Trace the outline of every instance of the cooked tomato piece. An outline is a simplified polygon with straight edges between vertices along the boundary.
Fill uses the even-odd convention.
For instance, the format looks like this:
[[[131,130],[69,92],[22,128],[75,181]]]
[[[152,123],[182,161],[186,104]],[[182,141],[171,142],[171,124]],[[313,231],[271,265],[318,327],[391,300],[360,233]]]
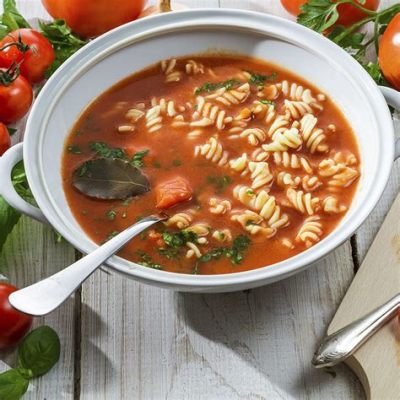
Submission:
[[[155,207],[162,209],[166,209],[171,207],[181,202],[189,200],[193,196],[193,191],[187,180],[181,177],[176,177],[176,178],[163,182],[156,186],[155,190],[157,203]]]

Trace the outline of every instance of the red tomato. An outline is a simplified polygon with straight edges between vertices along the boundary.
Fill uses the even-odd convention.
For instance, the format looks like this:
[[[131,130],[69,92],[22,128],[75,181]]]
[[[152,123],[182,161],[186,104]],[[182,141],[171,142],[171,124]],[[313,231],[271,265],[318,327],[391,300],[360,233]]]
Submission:
[[[13,292],[17,290],[17,288],[9,284],[0,281],[0,349],[3,349],[17,345],[26,334],[30,328],[32,323],[32,317],[31,317],[16,310],[11,306],[8,300],[8,296]]]
[[[381,39],[379,47],[379,64],[386,79],[392,86],[398,90],[400,90],[400,13],[398,13],[391,21],[388,25]]]
[[[0,122],[0,156],[2,156],[11,146],[11,141],[10,136],[8,130],[6,126]]]
[[[35,30],[29,29],[18,29],[5,36],[0,42],[0,49],[5,48],[0,53],[0,67],[8,68],[14,63],[20,63],[20,73],[32,83],[38,83],[44,79],[44,74],[47,69],[54,61],[55,55],[52,45],[45,37]],[[25,45],[30,47],[25,52],[18,48]],[[12,43],[20,43],[17,45],[12,45]]]
[[[341,25],[349,25],[354,23],[360,20],[366,16],[362,11],[350,4],[341,4],[338,6],[339,18],[336,24]],[[306,0],[281,0],[282,4],[287,11],[293,15],[297,16],[301,11],[300,7],[308,1]],[[363,7],[371,10],[375,10],[379,7],[380,0],[366,0],[365,4],[362,4]]]
[[[43,5],[54,18],[60,18],[65,20],[68,26],[75,32],[83,37],[90,37],[97,36],[125,23],[129,22],[137,18],[144,6],[145,0],[56,0],[42,0]]]
[[[190,199],[193,195],[193,191],[188,182],[184,178],[180,177],[173,178],[175,179],[158,184],[155,189],[156,197],[157,202],[156,207],[160,209],[166,209],[171,207],[179,203]]]
[[[32,88],[27,80],[22,76],[13,77],[10,74],[9,69],[0,68],[0,122],[7,124],[15,122],[26,114],[30,107],[32,102],[33,96]],[[11,83],[6,84],[2,84],[2,78]],[[15,70],[12,74],[17,74]]]

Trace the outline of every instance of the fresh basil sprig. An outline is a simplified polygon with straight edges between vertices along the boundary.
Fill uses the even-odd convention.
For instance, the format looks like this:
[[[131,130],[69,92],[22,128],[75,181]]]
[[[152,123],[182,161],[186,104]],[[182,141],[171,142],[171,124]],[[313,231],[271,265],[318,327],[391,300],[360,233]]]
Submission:
[[[0,39],[7,35],[11,31],[21,28],[31,28],[31,27],[24,17],[21,15],[17,9],[15,0],[3,0],[3,13],[0,17]]]
[[[19,400],[27,390],[31,379],[45,374],[56,364],[60,356],[60,341],[56,332],[51,328],[47,326],[42,326],[31,331],[23,340],[18,349],[18,368],[11,369],[5,372],[0,374],[0,400]]]

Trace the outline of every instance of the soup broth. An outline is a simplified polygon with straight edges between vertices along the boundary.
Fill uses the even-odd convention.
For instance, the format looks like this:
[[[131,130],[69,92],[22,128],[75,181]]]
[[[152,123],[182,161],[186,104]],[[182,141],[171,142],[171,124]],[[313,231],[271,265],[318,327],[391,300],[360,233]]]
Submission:
[[[66,141],[62,167],[63,184],[68,203],[78,223],[95,242],[100,244],[145,216],[165,209],[169,219],[131,241],[120,253],[122,257],[150,268],[189,274],[220,274],[238,272],[267,266],[294,256],[317,243],[332,232],[351,205],[360,172],[360,157],[354,133],[342,113],[330,98],[305,80],[279,66],[249,57],[209,55],[166,60],[131,76],[112,87],[88,106],[74,126]],[[120,158],[139,167],[149,180],[152,189],[144,194],[119,200],[102,200],[87,196],[73,185],[73,172],[85,162],[100,157]]]

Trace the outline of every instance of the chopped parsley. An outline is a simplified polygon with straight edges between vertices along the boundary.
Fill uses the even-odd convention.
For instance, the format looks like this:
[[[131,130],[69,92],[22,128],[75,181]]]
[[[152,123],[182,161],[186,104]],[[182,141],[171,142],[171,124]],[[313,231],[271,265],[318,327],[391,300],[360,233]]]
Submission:
[[[160,169],[161,167],[161,163],[157,161],[154,161],[152,165],[154,168]]]
[[[110,210],[106,213],[106,217],[110,220],[114,220],[116,218],[117,214],[115,210]]]
[[[221,194],[226,188],[228,186],[233,182],[232,178],[229,176],[226,175],[222,176],[208,176],[207,178],[207,182],[211,184],[215,187],[216,191],[216,194]]]
[[[190,231],[183,230],[181,231],[172,233],[166,231],[162,233],[162,237],[167,246],[174,248],[179,248],[183,246],[188,242],[191,242],[196,243],[198,238],[196,234],[195,233]]]
[[[230,90],[242,83],[238,80],[236,79],[230,79],[222,82],[210,83],[212,82],[207,82],[200,87],[195,90],[195,95],[198,95],[204,92],[208,93],[212,92],[221,88],[225,88],[226,90]]]
[[[160,255],[165,257],[169,259],[174,259],[178,257],[179,253],[178,249],[174,248],[159,248],[158,251]]]
[[[271,100],[262,99],[261,101],[260,99],[260,103],[267,105],[271,105],[275,106],[275,102]]]
[[[109,241],[110,240],[116,236],[121,232],[117,231],[113,231],[111,232],[107,235],[107,236],[105,241]]]
[[[251,84],[257,86],[264,86],[265,82],[267,81],[271,81],[275,79],[276,79],[277,74],[278,73],[274,72],[269,75],[265,75],[250,71],[245,71],[250,74],[250,77],[248,81]]]
[[[182,165],[182,161],[178,159],[176,159],[172,161],[172,165],[176,167],[180,166]]]
[[[162,269],[161,265],[154,262],[150,255],[145,252],[142,250],[137,250],[137,253],[140,259],[138,262],[139,264],[144,266],[147,267],[159,270]]]
[[[68,152],[74,154],[82,154],[82,152],[81,148],[77,145],[72,144],[68,146],[67,149]]]
[[[140,152],[135,153],[131,160],[131,164],[138,168],[144,166],[144,163],[143,158],[148,154],[149,150],[145,149],[147,150],[138,151]]]
[[[120,159],[128,162],[134,166],[138,168],[143,167],[144,163],[143,158],[148,154],[149,150],[143,150],[138,152],[134,154],[132,158],[130,158],[124,149],[120,148],[114,148],[109,146],[103,142],[92,142],[90,145],[90,149],[95,152],[97,156],[101,157],[106,158]]]
[[[232,247],[221,247],[213,249],[201,256],[198,260],[199,262],[204,263],[220,259],[223,255],[230,259],[232,264],[237,265],[243,261],[244,255],[243,253],[247,250],[251,243],[250,238],[244,235],[240,235],[235,238],[233,242]]]

